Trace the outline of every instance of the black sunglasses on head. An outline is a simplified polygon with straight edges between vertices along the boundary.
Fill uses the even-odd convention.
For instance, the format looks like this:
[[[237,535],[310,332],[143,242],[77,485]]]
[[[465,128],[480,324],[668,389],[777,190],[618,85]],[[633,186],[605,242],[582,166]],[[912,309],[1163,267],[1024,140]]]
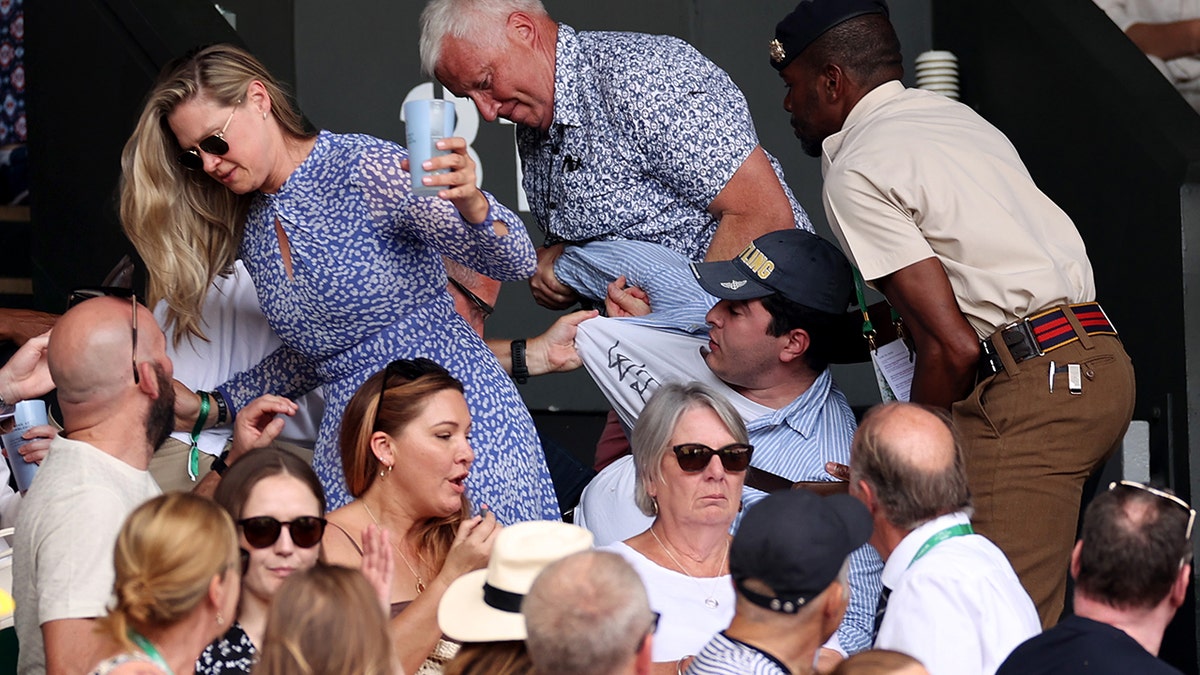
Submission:
[[[446,373],[444,368],[430,359],[419,357],[414,359],[402,359],[389,362],[385,368],[380,387],[379,395],[376,405],[376,409],[372,426],[372,430],[378,430],[379,413],[383,400],[383,396],[389,386],[389,382],[398,376],[409,382],[413,381],[425,375]]]
[[[138,315],[137,306],[139,301],[133,290],[129,288],[105,286],[87,287],[75,289],[69,293],[67,307],[69,309],[86,300],[101,297],[129,298],[131,302],[132,316],[131,324],[132,342],[132,363],[133,377],[135,384],[140,384],[140,377],[137,367],[137,356],[138,336],[137,319]]]
[[[320,543],[327,523],[326,519],[313,516],[302,516],[289,521],[282,521],[270,516],[259,516],[236,521],[242,530],[248,544],[257,549],[267,548],[274,545],[281,534],[283,527],[287,527],[293,543],[300,548],[311,548]]]
[[[708,465],[715,454],[720,460],[725,472],[741,472],[746,470],[750,464],[753,446],[745,443],[734,443],[715,449],[701,443],[688,443],[673,446],[673,450],[680,468],[685,472],[694,473],[703,471]]]
[[[201,140],[198,144],[198,150],[211,155],[222,156],[229,152],[230,148],[224,136],[227,129],[243,99],[235,102],[229,117],[220,131]],[[205,162],[196,149],[188,149],[180,153],[177,158],[180,164],[188,170],[202,170]]]

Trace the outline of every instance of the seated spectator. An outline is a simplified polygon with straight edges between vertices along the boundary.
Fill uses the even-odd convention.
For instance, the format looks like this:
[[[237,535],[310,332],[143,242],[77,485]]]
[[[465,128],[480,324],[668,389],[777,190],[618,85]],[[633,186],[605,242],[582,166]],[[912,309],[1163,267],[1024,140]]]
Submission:
[[[633,458],[637,471],[636,501],[643,513],[655,519],[647,530],[627,540],[602,547],[623,556],[638,571],[649,595],[651,608],[661,616],[653,646],[653,661],[677,667],[699,651],[713,635],[727,626],[734,613],[734,590],[730,583],[728,562],[731,526],[741,507],[742,484],[753,456],[745,428],[734,407],[709,387],[698,383],[684,384],[671,382],[659,387],[642,412],[632,434]]]
[[[493,552],[487,568],[466,574],[453,582],[442,597],[437,613],[438,625],[447,637],[463,643],[463,647],[445,669],[445,675],[523,675],[534,669],[524,643],[527,633],[521,605],[536,577],[547,565],[567,555],[589,549],[593,541],[590,532],[576,526],[554,521],[528,521],[509,526],[497,535]]]
[[[991,541],[973,532],[970,522],[971,503],[962,448],[946,413],[914,404],[890,403],[871,408],[858,429],[851,452],[851,493],[863,500],[875,521],[871,542],[885,562],[875,645],[913,655],[934,675],[992,674],[1013,648],[1042,629],[1032,601],[1003,553]]]
[[[550,565],[539,574],[521,605],[527,629],[526,644],[532,661],[537,671],[562,675],[647,675],[650,671],[652,644],[658,616],[650,610],[645,589],[635,570],[621,557],[605,551],[587,551],[573,554]]]
[[[259,304],[255,287],[243,263],[237,260],[229,276],[219,276],[209,285],[199,318],[200,326],[208,340],[202,340],[191,334],[180,333],[178,339],[167,319],[168,308],[165,301],[160,301],[153,313],[168,337],[167,351],[175,367],[175,379],[189,388],[206,390],[210,401],[209,420],[224,416],[211,390],[224,383],[237,374],[252,368],[283,344],[268,324]],[[150,471],[164,491],[193,489],[197,481],[208,473],[214,460],[231,449],[232,428],[226,424],[201,429],[195,440],[196,453],[192,453],[193,429],[173,432],[151,461]],[[310,462],[324,406],[322,389],[318,388],[296,400],[297,412],[285,420],[284,427],[272,444],[295,452]],[[229,452],[223,457],[228,464]]]
[[[1111,483],[1108,491],[1095,497],[1087,509],[1080,538],[1073,549],[1070,568],[1075,581],[1074,613],[1052,628],[1017,647],[1000,668],[997,675],[1076,674],[1105,674],[1178,675],[1180,671],[1157,658],[1165,629],[1186,599],[1192,572],[1194,510],[1187,503],[1168,492],[1134,482]]]
[[[854,655],[842,662],[829,675],[930,675],[921,663],[909,655],[896,651],[881,649],[871,649]]]
[[[325,529],[325,499],[319,480],[309,465],[288,451],[271,448],[250,451],[225,473],[214,495],[214,500],[226,510],[238,527],[239,545],[244,552],[246,562],[242,574],[242,592],[236,615],[225,634],[206,648],[195,665],[197,675],[219,675],[226,673],[250,672],[263,641],[270,605],[281,585],[292,574],[310,569],[317,564],[321,539]]]
[[[397,655],[405,672],[416,672],[427,660],[440,665],[452,657],[458,646],[441,639],[436,617],[438,603],[449,584],[467,572],[485,567],[500,526],[490,510],[473,516],[465,493],[467,476],[475,457],[468,439],[472,423],[460,383],[429,359],[393,361],[386,369],[371,376],[352,396],[342,422],[340,444],[348,488],[355,501],[329,514],[323,545],[327,562],[358,568],[363,564],[364,542],[360,535],[372,525],[386,529],[400,559],[390,588],[391,630]]]
[[[22,400],[42,396],[53,388],[46,361],[46,349],[49,339],[49,332],[23,340],[22,346],[0,369],[0,401],[12,405]],[[15,527],[22,496],[9,485],[10,471],[8,462],[0,462],[0,529]],[[50,432],[50,426],[31,430],[25,436],[34,440],[21,447],[19,456],[10,457],[8,461],[31,461],[40,464],[48,450],[50,440],[57,432]],[[9,546],[5,539],[0,538],[0,552],[8,550]]]
[[[1200,29],[1200,0],[1178,0],[1171,2],[1156,0],[1094,0],[1098,5],[1171,83],[1194,109],[1200,110],[1200,44],[1195,36]]]
[[[688,673],[696,675],[745,673],[791,675],[813,674],[818,648],[834,634],[845,613],[851,591],[848,582],[849,554],[867,542],[872,532],[871,518],[861,503],[846,495],[820,497],[806,490],[776,492],[749,509],[735,537],[730,552],[730,570],[737,596],[735,613],[729,627],[712,638],[691,664]]]
[[[95,298],[76,305],[60,318],[50,338],[46,356],[63,415],[64,431],[52,441],[50,451],[24,498],[16,529],[13,577],[16,605],[15,621],[20,644],[19,671],[23,673],[83,673],[101,660],[109,646],[96,630],[95,620],[106,614],[114,577],[111,553],[123,522],[138,505],[160,493],[147,468],[154,450],[172,429],[173,415],[172,366],[165,353],[165,339],[147,309],[128,298]],[[135,321],[143,327],[130,335]]]
[[[260,660],[253,672],[258,675],[400,675],[404,673],[394,658],[386,618],[374,589],[359,571],[339,566],[318,565],[305,571],[291,575],[281,586],[270,608]]]
[[[186,493],[158,496],[134,510],[121,528],[112,558],[115,571],[114,602],[107,616],[98,621],[105,637],[119,646],[118,653],[100,662],[93,675],[168,675],[191,672],[200,652],[232,622],[238,601],[240,584],[238,551],[234,526],[228,514],[210,500]]]
[[[59,319],[47,346],[47,364],[63,416],[64,431],[52,440],[50,450],[25,498],[18,521],[14,549],[13,585],[17,602],[16,625],[20,643],[19,670],[23,673],[82,673],[99,661],[105,646],[94,626],[95,619],[104,615],[114,579],[109,555],[123,521],[142,502],[160,493],[147,468],[153,453],[174,426],[173,366],[165,352],[165,338],[149,311],[130,297],[97,297],[75,305]],[[269,440],[283,422],[269,419],[295,405],[279,397],[264,395],[246,407],[235,428],[235,445],[240,451]],[[6,382],[0,369],[0,395],[25,395],[25,390],[42,391],[47,381],[36,368]]]

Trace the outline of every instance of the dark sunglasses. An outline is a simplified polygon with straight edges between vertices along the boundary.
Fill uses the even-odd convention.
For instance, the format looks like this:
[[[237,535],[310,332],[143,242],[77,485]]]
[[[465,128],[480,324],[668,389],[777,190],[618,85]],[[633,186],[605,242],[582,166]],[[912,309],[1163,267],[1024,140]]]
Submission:
[[[129,298],[131,302],[132,316],[131,330],[132,336],[132,363],[133,377],[135,384],[140,384],[140,377],[137,367],[137,358],[138,332],[137,323],[138,313],[137,309],[138,299],[133,290],[128,288],[105,286],[74,289],[69,295],[67,307],[69,309],[86,300],[99,297]]]
[[[244,99],[240,99],[235,102],[229,117],[220,131],[199,141],[198,146],[199,150],[211,155],[224,156],[230,149],[228,142],[224,139],[224,135],[238,107]],[[205,162],[196,149],[189,149],[180,153],[177,159],[182,166],[189,170],[202,170]]]
[[[643,638],[639,640],[634,650],[635,654],[639,652],[646,637],[656,633],[660,621],[661,615],[659,612],[651,610],[652,620],[647,632],[643,634]]]
[[[313,516],[302,516],[292,520],[283,522],[271,516],[259,516],[240,520],[237,523],[242,529],[248,544],[257,549],[267,548],[275,544],[279,537],[283,527],[287,527],[293,543],[300,548],[311,548],[320,543],[327,523],[326,519]]]
[[[424,358],[406,359],[391,361],[385,368],[376,405],[376,409],[372,426],[372,430],[378,430],[379,413],[382,406],[384,394],[389,387],[389,383],[396,377],[401,377],[407,383],[426,375],[435,374],[446,374],[445,369],[432,360]]]
[[[754,446],[743,443],[734,443],[715,449],[699,443],[688,443],[674,446],[673,450],[680,468],[685,472],[694,473],[703,471],[708,465],[714,455],[718,456],[725,471],[730,472],[743,472],[749,467]]]
[[[463,285],[463,284],[452,277],[448,277],[448,281],[461,293],[470,301],[474,304],[477,309],[483,314],[483,320],[487,319],[494,313],[495,309],[492,305],[486,302]]]

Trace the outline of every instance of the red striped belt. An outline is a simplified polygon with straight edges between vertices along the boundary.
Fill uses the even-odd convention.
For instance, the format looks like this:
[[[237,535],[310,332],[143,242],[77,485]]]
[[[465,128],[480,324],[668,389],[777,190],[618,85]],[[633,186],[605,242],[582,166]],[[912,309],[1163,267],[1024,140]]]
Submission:
[[[1079,340],[1079,334],[1068,320],[1062,306],[1015,321],[1002,328],[990,337],[981,342],[980,375],[985,378],[1004,369],[994,342],[998,339],[1004,343],[1016,363],[1042,356],[1058,348]],[[1088,302],[1069,306],[1087,335],[1106,335],[1117,336],[1117,332],[1098,303]]]

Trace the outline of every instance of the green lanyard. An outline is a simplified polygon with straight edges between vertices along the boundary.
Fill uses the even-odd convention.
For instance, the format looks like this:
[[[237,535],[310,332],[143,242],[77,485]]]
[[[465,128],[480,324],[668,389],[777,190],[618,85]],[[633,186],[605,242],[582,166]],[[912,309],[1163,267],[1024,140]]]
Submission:
[[[150,641],[143,636],[132,630],[128,630],[128,638],[137,645],[150,659],[154,663],[169,675],[174,675],[173,671],[163,658],[159,652]]]
[[[948,539],[961,536],[969,535],[974,533],[972,526],[968,523],[951,526],[938,532],[931,537],[922,545],[908,565],[909,568],[918,560],[939,544]]]

